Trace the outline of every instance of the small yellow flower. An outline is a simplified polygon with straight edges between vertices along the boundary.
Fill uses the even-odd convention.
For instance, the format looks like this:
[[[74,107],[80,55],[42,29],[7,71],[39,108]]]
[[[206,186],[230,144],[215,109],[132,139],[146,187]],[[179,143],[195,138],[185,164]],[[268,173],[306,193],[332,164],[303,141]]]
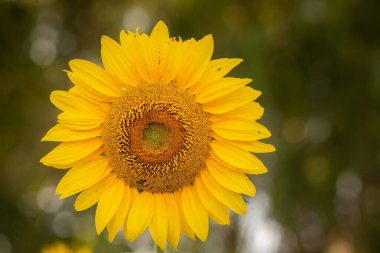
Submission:
[[[84,60],[71,60],[68,76],[74,85],[69,91],[54,91],[51,95],[51,102],[63,112],[58,115],[58,124],[49,131],[42,140],[62,142],[41,160],[42,164],[60,169],[69,169],[58,185],[56,192],[63,198],[79,193],[74,208],[79,211],[87,209],[97,203],[95,219],[96,228],[98,235],[107,227],[109,241],[113,240],[121,226],[127,240],[133,241],[148,227],[153,240],[164,250],[167,240],[176,249],[182,232],[194,240],[196,235],[202,242],[207,239],[210,218],[220,224],[230,224],[228,208],[238,214],[246,214],[246,207],[241,194],[255,196],[255,187],[245,174],[261,174],[267,172],[265,166],[253,153],[273,152],[274,146],[258,141],[271,135],[264,126],[256,122],[263,115],[263,108],[254,101],[262,93],[247,86],[251,79],[225,76],[243,60],[223,58],[211,60],[213,49],[213,37],[209,35],[198,41],[194,39],[184,41],[170,37],[166,26],[161,20],[155,26],[150,36],[136,32],[120,32],[120,44],[107,37],[102,38],[101,56],[104,68]]]
[[[56,242],[56,243],[46,246],[42,248],[41,253],[92,253],[92,251],[89,247],[85,246],[84,246],[77,248],[72,248],[61,242]]]

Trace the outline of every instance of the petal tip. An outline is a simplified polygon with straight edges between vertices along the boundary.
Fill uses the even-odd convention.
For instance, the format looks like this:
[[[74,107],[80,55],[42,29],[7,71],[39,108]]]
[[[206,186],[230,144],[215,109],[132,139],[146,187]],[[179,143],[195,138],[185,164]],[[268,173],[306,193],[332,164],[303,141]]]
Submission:
[[[167,29],[167,26],[165,22],[161,19],[156,23],[155,28],[157,27],[158,28],[163,27]]]
[[[47,156],[45,156],[42,158],[41,158],[39,162],[44,165],[47,166],[46,162],[46,158],[45,158]]]
[[[115,41],[111,38],[105,35],[104,34],[101,38],[101,45],[104,46],[109,43],[112,42],[113,42]]]

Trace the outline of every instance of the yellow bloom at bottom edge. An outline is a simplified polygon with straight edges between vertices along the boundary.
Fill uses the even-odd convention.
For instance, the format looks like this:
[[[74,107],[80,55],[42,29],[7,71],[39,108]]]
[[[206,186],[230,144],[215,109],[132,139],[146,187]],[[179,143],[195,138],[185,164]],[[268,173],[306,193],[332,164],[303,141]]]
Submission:
[[[42,248],[41,253],[92,253],[92,250],[87,246],[83,246],[75,248],[69,246],[62,242],[55,242],[55,243],[45,246]]]

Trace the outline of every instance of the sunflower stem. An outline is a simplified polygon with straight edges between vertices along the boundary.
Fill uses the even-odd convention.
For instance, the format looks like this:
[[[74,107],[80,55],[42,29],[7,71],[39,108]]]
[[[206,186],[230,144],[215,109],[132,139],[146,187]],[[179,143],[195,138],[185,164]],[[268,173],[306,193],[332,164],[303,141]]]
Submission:
[[[167,250],[163,250],[157,245],[155,245],[155,253],[176,253],[176,252],[178,253],[178,251],[177,251],[168,243],[167,242],[166,249]]]
[[[167,244],[167,253],[180,253],[174,249],[168,242]]]
[[[155,252],[158,253],[166,253],[166,251],[164,251],[157,245],[155,245]]]

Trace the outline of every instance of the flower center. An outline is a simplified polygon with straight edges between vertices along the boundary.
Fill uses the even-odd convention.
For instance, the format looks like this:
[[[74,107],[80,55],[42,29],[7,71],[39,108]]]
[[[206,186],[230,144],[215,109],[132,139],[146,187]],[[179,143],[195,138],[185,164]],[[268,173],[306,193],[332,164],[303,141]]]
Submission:
[[[182,189],[185,185],[192,184],[195,178],[204,167],[209,154],[211,136],[210,123],[208,116],[189,94],[176,88],[172,83],[166,84],[156,83],[154,84],[143,84],[128,91],[126,95],[118,99],[112,104],[104,125],[103,137],[105,154],[109,159],[113,171],[131,187],[135,187],[142,191],[159,192],[172,192]]]
[[[156,150],[162,149],[164,147],[168,144],[170,137],[170,129],[165,126],[164,124],[155,122],[151,122],[143,131],[143,143],[149,148]]]

